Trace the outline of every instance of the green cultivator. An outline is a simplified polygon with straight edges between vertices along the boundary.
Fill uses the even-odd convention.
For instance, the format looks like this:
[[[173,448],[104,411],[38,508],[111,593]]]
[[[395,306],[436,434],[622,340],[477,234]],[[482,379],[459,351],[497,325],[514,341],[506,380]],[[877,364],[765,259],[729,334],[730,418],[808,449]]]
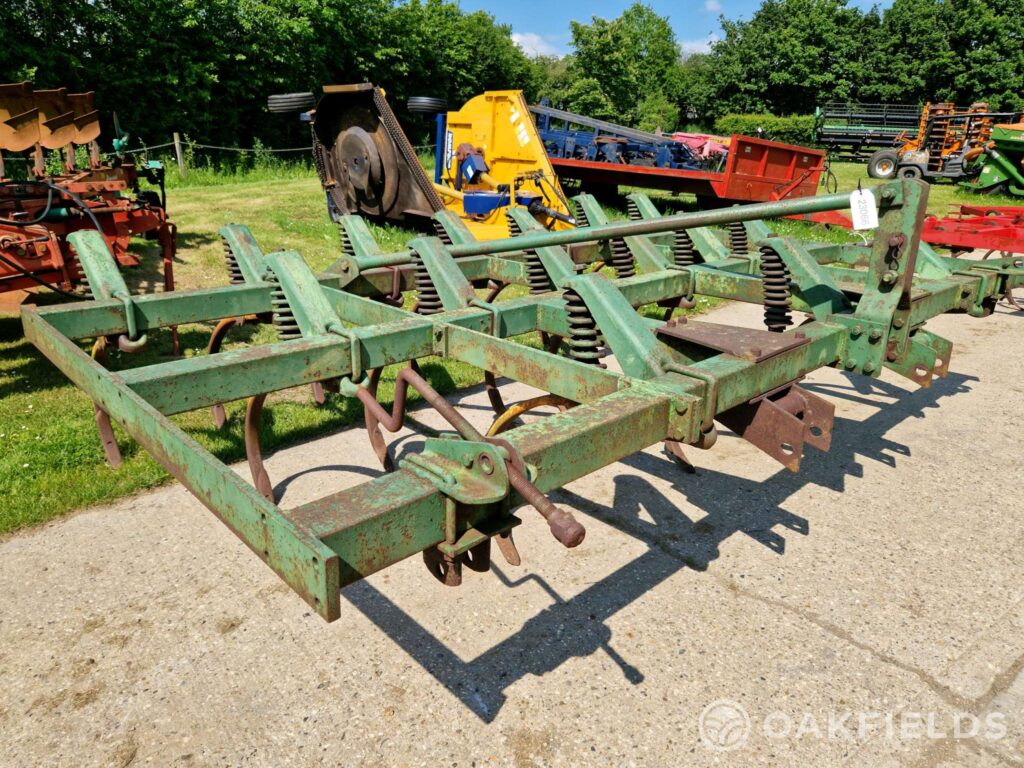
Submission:
[[[339,617],[339,589],[404,558],[421,552],[430,572],[446,584],[460,584],[463,569],[487,570],[493,539],[507,561],[520,562],[512,536],[518,507],[529,506],[546,519],[553,536],[568,548],[582,544],[582,523],[548,499],[549,491],[663,440],[680,460],[685,446],[711,448],[721,423],[795,471],[807,446],[830,447],[833,407],[798,384],[805,375],[825,365],[873,377],[886,367],[924,386],[948,372],[951,344],[923,327],[928,319],[948,311],[987,316],[999,298],[1024,281],[1022,262],[1007,259],[978,262],[938,257],[920,238],[928,187],[908,179],[876,187],[880,221],[871,246],[810,245],[774,235],[762,218],[846,208],[848,196],[834,195],[661,217],[641,194],[631,197],[631,222],[607,223],[591,197],[576,198],[583,229],[540,232],[526,210],[511,210],[513,239],[477,243],[454,216],[437,214],[441,238],[417,238],[402,252],[384,254],[357,217],[344,218],[344,256],[318,278],[296,252],[262,253],[244,227],[225,228],[232,287],[123,298],[115,270],[91,279],[98,299],[88,304],[23,311],[27,336],[112,419],[147,449],[328,621]],[[370,444],[389,471],[380,477],[291,510],[278,508],[261,459],[257,428],[266,392],[315,383],[363,403]],[[275,323],[280,341],[111,373],[83,352],[74,339],[124,335],[128,340],[183,323],[219,322],[224,329],[241,317]],[[247,397],[246,436],[254,486],[244,481],[179,429],[167,416]],[[432,387],[415,362],[433,355],[470,364],[486,371],[497,419],[487,435],[479,431]],[[452,434],[429,438],[395,465],[383,433],[401,428],[410,387],[451,425]],[[700,295],[763,304],[766,329],[750,329],[670,316]],[[549,395],[505,407],[496,376],[526,383]],[[391,409],[378,402],[375,389],[384,366],[401,366]],[[513,427],[513,417],[540,403],[562,405],[560,412]],[[520,298],[496,301],[497,291],[511,283],[528,288]],[[76,233],[76,251],[88,261],[94,233]],[[513,340],[539,331],[544,349]],[[637,307],[663,306],[665,319],[646,317]],[[416,309],[402,308],[403,293],[415,290]],[[591,267],[597,260],[614,267],[614,279]],[[604,364],[610,352],[618,370]],[[808,317],[794,326],[794,312]]]

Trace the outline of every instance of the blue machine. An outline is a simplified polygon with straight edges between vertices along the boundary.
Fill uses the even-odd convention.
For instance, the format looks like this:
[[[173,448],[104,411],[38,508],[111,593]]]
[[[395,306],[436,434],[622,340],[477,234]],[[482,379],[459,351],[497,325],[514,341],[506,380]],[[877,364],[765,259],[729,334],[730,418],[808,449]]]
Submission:
[[[701,170],[705,167],[687,144],[675,141],[670,137],[637,130],[550,107],[548,99],[544,98],[540,104],[531,107],[540,137],[550,157],[684,170]]]

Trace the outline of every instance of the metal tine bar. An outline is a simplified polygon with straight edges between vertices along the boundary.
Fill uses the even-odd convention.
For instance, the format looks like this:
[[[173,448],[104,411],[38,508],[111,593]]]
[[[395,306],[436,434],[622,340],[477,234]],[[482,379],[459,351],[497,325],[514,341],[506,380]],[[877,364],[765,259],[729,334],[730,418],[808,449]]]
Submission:
[[[455,245],[448,247],[449,253],[456,258],[489,254],[497,254],[548,246],[567,245],[629,236],[657,234],[684,228],[706,227],[760,219],[844,209],[849,206],[849,193],[836,194],[752,204],[723,209],[677,214],[654,219],[620,222],[584,228],[539,233],[526,232],[516,238]],[[351,257],[350,261],[361,269],[410,263],[411,254],[407,251],[370,258]],[[875,186],[876,197],[888,204],[898,202],[903,194],[899,182]],[[340,266],[344,269],[350,269],[347,263]]]

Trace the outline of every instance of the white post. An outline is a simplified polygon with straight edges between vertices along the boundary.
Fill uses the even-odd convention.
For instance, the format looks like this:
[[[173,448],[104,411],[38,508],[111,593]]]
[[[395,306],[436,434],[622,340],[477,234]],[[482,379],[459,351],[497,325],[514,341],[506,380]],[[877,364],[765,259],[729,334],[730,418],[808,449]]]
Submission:
[[[177,131],[173,133],[174,148],[180,176],[185,176],[185,167],[181,143],[180,135]]]

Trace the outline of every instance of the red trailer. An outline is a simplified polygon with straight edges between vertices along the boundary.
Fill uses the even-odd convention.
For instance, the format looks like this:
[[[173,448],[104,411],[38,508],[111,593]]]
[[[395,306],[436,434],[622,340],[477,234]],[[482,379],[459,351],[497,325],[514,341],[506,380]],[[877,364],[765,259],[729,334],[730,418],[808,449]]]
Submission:
[[[551,157],[551,162],[560,180],[575,179],[587,185],[640,187],[695,194],[703,207],[713,207],[735,203],[773,200],[815,195],[825,163],[824,151],[747,136],[732,135],[725,164],[721,171],[688,170]]]

